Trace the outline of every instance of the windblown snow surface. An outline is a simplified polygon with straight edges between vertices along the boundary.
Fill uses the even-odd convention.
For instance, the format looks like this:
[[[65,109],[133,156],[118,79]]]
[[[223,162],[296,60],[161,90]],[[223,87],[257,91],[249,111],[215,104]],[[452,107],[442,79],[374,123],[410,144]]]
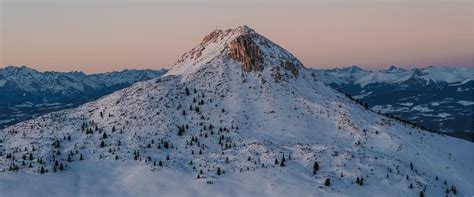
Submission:
[[[139,83],[98,100],[73,109],[56,112],[3,129],[0,133],[0,170],[0,196],[418,196],[422,190],[425,196],[445,196],[447,187],[449,196],[454,196],[452,187],[459,197],[474,195],[474,143],[421,130],[379,115],[367,110],[320,82],[288,52],[246,26],[234,29],[214,32],[198,46],[186,54],[165,77]],[[242,63],[228,55],[230,42],[242,37],[259,49],[260,60],[263,66],[262,70],[249,72],[242,70]],[[316,161],[320,168],[313,174],[313,166]],[[362,185],[356,183],[357,177],[365,179]],[[331,183],[328,187],[324,183],[329,177]],[[281,167],[282,157],[286,160]],[[47,172],[41,173],[41,166]]]

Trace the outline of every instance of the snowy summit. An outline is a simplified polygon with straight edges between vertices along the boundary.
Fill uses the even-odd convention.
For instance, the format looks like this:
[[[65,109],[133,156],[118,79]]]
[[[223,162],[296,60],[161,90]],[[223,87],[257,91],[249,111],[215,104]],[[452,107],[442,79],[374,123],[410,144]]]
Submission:
[[[197,46],[185,54],[163,78],[139,82],[132,86],[76,108],[49,114],[0,130],[0,190],[2,194],[33,196],[39,195],[80,196],[102,195],[119,196],[216,196],[404,196],[435,196],[454,195],[465,196],[474,194],[473,182],[474,166],[473,143],[425,131],[369,111],[323,83],[293,55],[245,25],[234,29],[213,31]]]

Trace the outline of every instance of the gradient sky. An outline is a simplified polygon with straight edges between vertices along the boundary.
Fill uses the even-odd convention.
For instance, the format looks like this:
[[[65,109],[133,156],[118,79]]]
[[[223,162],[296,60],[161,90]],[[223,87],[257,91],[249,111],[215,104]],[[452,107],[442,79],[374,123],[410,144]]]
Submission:
[[[233,28],[239,25],[246,24],[291,52],[307,66],[325,68],[355,65],[373,69],[385,68],[392,64],[406,67],[436,65],[459,66],[474,66],[474,0],[287,0],[128,0],[1,0],[1,12],[0,67],[11,65],[27,65],[36,69],[64,71],[81,70],[90,73],[119,70],[126,68],[170,68],[181,55],[199,43],[203,37],[218,26],[219,29]]]

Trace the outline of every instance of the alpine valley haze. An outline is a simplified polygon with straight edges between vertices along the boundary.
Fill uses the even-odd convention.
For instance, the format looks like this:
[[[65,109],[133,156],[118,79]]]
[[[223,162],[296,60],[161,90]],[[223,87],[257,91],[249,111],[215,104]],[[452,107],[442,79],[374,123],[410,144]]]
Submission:
[[[474,192],[474,143],[421,129],[371,111],[320,81],[314,71],[306,67],[289,52],[247,26],[240,26],[233,29],[213,31],[203,38],[202,42],[181,57],[163,77],[139,82],[76,108],[54,112],[4,128],[0,132],[0,196],[446,196],[471,196]]]

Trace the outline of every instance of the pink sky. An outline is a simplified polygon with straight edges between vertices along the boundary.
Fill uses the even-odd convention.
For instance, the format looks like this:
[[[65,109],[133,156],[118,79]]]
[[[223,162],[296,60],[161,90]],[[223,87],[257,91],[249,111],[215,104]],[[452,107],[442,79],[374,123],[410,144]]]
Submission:
[[[374,69],[385,68],[392,64],[406,67],[435,65],[458,66],[474,66],[474,0],[396,0],[293,0],[289,1],[277,0],[242,0],[238,1],[226,0],[133,0],[1,0],[1,40],[0,67],[11,65],[25,65],[40,70],[53,70],[62,71],[81,70],[89,73],[136,68],[170,68],[182,54],[198,44],[202,38],[217,26],[221,29],[231,28],[245,24],[287,49],[300,59],[306,66],[325,68],[354,65]]]

